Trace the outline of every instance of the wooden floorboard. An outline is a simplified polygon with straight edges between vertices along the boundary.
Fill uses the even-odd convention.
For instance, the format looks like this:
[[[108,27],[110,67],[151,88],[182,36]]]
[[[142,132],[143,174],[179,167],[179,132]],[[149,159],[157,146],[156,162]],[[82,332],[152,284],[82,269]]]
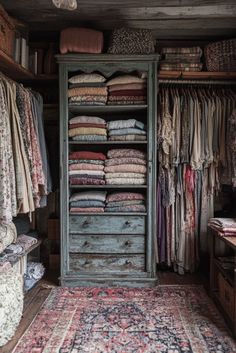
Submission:
[[[32,289],[25,295],[24,304],[23,316],[21,320],[20,324],[12,340],[6,345],[0,349],[0,353],[11,353],[19,340],[36,316],[46,299],[50,293],[51,289],[56,286],[57,280],[50,275],[47,279],[42,280]],[[206,281],[202,275],[198,274],[186,274],[182,276],[172,272],[168,271],[158,271],[159,284],[164,285],[188,285],[192,284],[199,285],[205,285]]]

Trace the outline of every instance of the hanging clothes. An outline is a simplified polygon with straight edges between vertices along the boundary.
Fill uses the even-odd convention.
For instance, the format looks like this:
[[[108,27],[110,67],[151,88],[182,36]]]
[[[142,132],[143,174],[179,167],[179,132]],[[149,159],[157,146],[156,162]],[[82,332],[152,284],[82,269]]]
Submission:
[[[235,186],[236,174],[235,140],[236,112],[236,93],[231,89],[185,85],[185,86],[172,85],[160,87],[159,96],[158,129],[157,133],[159,166],[158,175],[157,202],[157,262],[173,266],[176,271],[182,274],[186,271],[194,272],[199,262],[199,251],[206,252],[208,248],[207,239],[207,221],[214,216],[214,196],[219,190],[222,183],[230,184]]]

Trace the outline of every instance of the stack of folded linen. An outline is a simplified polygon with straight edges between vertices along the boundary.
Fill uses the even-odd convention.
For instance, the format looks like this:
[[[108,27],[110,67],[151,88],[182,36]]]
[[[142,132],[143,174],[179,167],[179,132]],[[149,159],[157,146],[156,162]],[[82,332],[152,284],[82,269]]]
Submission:
[[[110,105],[117,105],[142,104],[146,104],[147,97],[146,84],[146,78],[141,78],[136,76],[128,75],[123,75],[112,79],[107,82],[108,90],[109,88],[108,103]]]
[[[106,121],[103,119],[98,117],[82,116],[78,116],[71,119],[70,118],[69,125],[69,138],[70,136],[73,140],[80,141],[105,141],[107,140],[107,136]]]
[[[200,47],[181,47],[179,48],[162,48],[161,52],[164,57],[162,61],[160,63],[160,70],[167,71],[174,71],[178,70],[183,71],[201,71],[202,69],[203,64],[201,62],[202,51]]]
[[[87,151],[81,151],[75,152],[70,153],[69,158],[69,179],[71,185],[105,185],[104,174],[105,176],[104,169],[104,161],[106,160],[106,156],[102,153],[99,153]]]
[[[145,201],[145,197],[143,194],[134,192],[115,192],[107,196],[106,203],[105,212],[146,212]]]
[[[134,149],[112,149],[107,154],[108,158],[105,162],[105,174],[106,184],[134,184],[141,185],[146,183],[146,154],[142,151]]]
[[[141,122],[136,120],[137,119],[129,119],[127,120],[123,120],[111,121],[107,123],[108,134],[109,136],[109,140],[120,141],[145,141],[146,139],[146,129],[145,125]]]
[[[232,218],[210,218],[209,223],[208,221],[208,226],[218,231],[219,234],[223,236],[236,236],[236,219]]]
[[[81,192],[73,194],[70,198],[70,212],[72,213],[87,212],[104,212],[106,195],[106,191],[84,191],[86,192]]]
[[[95,73],[89,74],[81,74],[74,76],[69,79],[69,87],[68,94],[70,104],[83,105],[105,105],[107,101],[107,88],[104,83],[106,79],[102,75]]]

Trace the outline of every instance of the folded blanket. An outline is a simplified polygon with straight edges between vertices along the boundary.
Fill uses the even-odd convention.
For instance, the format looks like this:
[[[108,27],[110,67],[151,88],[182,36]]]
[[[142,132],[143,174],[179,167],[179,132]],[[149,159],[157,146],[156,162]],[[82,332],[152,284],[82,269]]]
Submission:
[[[146,96],[147,92],[146,93],[146,89],[142,89],[138,90],[123,90],[113,91],[109,93],[109,98],[115,96],[115,97],[118,96]]]
[[[89,116],[78,116],[70,119],[69,124],[85,123],[98,124],[106,124],[106,121],[103,119],[99,117]]]
[[[106,179],[119,178],[145,178],[146,174],[144,173],[136,173],[122,172],[124,173],[116,172],[118,173],[114,172],[116,173],[106,173],[105,176]]]
[[[136,95],[111,95],[113,96],[109,96],[108,101],[111,102],[111,101],[113,102],[117,101],[121,102],[126,101],[124,102],[128,101],[126,102],[134,101],[136,102],[141,101],[145,101],[146,103],[146,96],[144,95],[138,95],[140,96]]]
[[[92,175],[84,173],[79,173],[78,171],[78,173],[71,175],[70,174],[70,178],[79,178],[94,179],[104,179],[104,176],[102,175],[98,175],[96,174]]]
[[[109,150],[107,154],[108,158],[123,158],[125,157],[138,158],[146,160],[146,153],[142,151],[136,149],[128,148],[124,148],[122,149],[113,149]]]
[[[121,75],[117,77],[111,79],[106,83],[108,87],[109,86],[120,84],[140,83],[145,83],[146,81],[146,79],[145,78],[141,78],[137,76],[126,74],[128,75]]]
[[[108,202],[106,206],[106,207],[110,208],[108,207],[122,207],[132,205],[144,205],[144,200],[125,200],[123,201],[118,201]]]
[[[133,134],[134,135],[145,135],[146,137],[146,131],[134,128],[122,128],[120,129],[113,129],[109,130],[109,136],[121,136]]]
[[[102,165],[102,166],[104,165],[104,161],[103,160],[99,160],[83,159],[69,159],[68,163],[70,164],[68,165],[78,163],[78,164],[82,163],[81,164],[83,163],[97,165]]]
[[[104,170],[104,166],[102,165],[97,165],[86,163],[77,163],[73,164],[70,164],[69,167],[69,171],[76,170],[91,170],[102,171]]]
[[[202,49],[200,47],[194,46],[196,47],[166,47],[161,49],[161,53],[164,54],[172,53],[179,54],[200,54],[201,56],[202,52]]]
[[[168,63],[162,62],[164,63],[160,63],[160,70],[169,70],[173,71],[178,70],[187,70],[191,71],[192,69],[194,70],[201,71],[203,66],[203,64],[201,63]]]
[[[72,140],[77,141],[107,141],[107,136],[101,135],[77,135],[72,137]],[[137,136],[139,135],[134,135]]]
[[[146,135],[133,135],[127,134],[129,135],[125,135],[111,136],[107,139],[109,140],[114,141],[145,141],[147,139]]]
[[[103,128],[73,128],[75,129],[70,129],[68,133],[70,138],[71,137],[78,135],[102,135],[106,136],[107,132],[107,130]]]
[[[93,212],[92,213],[100,212],[104,212],[104,208],[102,207],[94,207],[86,208],[72,207],[74,208],[70,208],[70,212],[73,213],[78,213],[82,212],[87,213]]]
[[[105,175],[104,171],[98,170],[70,170],[69,172],[69,176],[78,175],[78,176],[83,175],[92,176],[101,177],[99,176],[103,177]]]
[[[94,100],[92,101],[72,101],[69,103],[69,107],[76,106],[102,106],[106,105],[106,101],[99,102],[99,101]]]
[[[81,200],[79,201],[74,201],[70,202],[70,207],[80,207],[84,208],[91,207],[105,207],[105,203],[104,201],[94,200]]]
[[[146,83],[132,83],[128,84],[117,84],[110,86],[109,87],[109,92],[117,91],[122,90],[142,90],[146,88]]]
[[[108,172],[113,173],[128,172],[139,173],[146,173],[147,170],[146,167],[147,166],[135,164],[123,164],[123,165],[105,166],[105,169],[104,169],[107,174]]]
[[[144,105],[146,104],[146,100],[132,100],[132,97],[130,97],[130,100],[120,100],[114,101],[116,100],[109,101],[108,100],[107,105]]]
[[[72,194],[70,198],[70,202],[72,201],[89,200],[97,200],[105,202],[107,193],[106,191],[82,191],[84,192],[80,192]]]
[[[142,185],[146,183],[146,178],[132,179],[133,178],[113,178],[111,179],[106,179],[106,184],[115,185],[119,184],[126,185]]]
[[[17,231],[15,226],[13,222],[12,222],[8,224],[0,224],[0,253],[4,251],[6,247],[16,240],[17,235]]]
[[[102,124],[88,123],[76,123],[74,124],[69,124],[69,129],[72,129],[82,127],[97,128],[102,128],[106,129],[106,124]]]
[[[108,102],[107,101],[107,96],[93,96],[88,95],[84,96],[74,96],[70,98],[69,97],[69,102],[74,103],[102,103],[100,104]]]
[[[73,185],[105,185],[105,181],[104,179],[90,178],[70,178],[70,184]]]
[[[145,198],[144,194],[135,192],[115,192],[108,195],[107,194],[106,202],[122,201],[129,200],[145,200]]]
[[[77,88],[74,88],[68,89],[68,97],[78,96],[87,95],[102,95],[106,96],[108,92],[107,87],[81,87]]]
[[[146,209],[145,205],[129,205],[131,206],[117,207],[107,207],[105,208],[105,212],[146,212]]]
[[[110,121],[107,123],[107,127],[109,130],[114,129],[135,128],[139,128],[137,129],[145,130],[145,126],[142,122],[138,121],[135,119],[128,119],[126,120],[120,120]]]
[[[146,167],[146,160],[139,158],[129,158],[123,157],[125,158],[115,158],[107,159],[105,162],[105,166],[112,166],[117,165],[132,164],[145,165]]]
[[[102,153],[97,152],[85,151],[79,151],[77,152],[71,152],[69,156],[69,159],[77,159],[82,160],[80,159],[87,160],[85,159],[92,160],[106,160],[106,156]]]

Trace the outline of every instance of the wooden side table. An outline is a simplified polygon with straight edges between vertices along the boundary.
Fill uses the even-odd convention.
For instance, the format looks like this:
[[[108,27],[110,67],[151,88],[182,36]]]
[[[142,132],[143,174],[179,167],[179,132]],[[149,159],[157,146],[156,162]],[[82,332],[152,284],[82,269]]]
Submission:
[[[236,237],[223,237],[214,229],[208,226],[208,233],[210,237],[210,289],[211,295],[213,299],[219,307],[234,336],[236,337]],[[226,246],[226,251],[224,255],[218,256],[216,249],[216,245],[218,241],[222,241]]]

